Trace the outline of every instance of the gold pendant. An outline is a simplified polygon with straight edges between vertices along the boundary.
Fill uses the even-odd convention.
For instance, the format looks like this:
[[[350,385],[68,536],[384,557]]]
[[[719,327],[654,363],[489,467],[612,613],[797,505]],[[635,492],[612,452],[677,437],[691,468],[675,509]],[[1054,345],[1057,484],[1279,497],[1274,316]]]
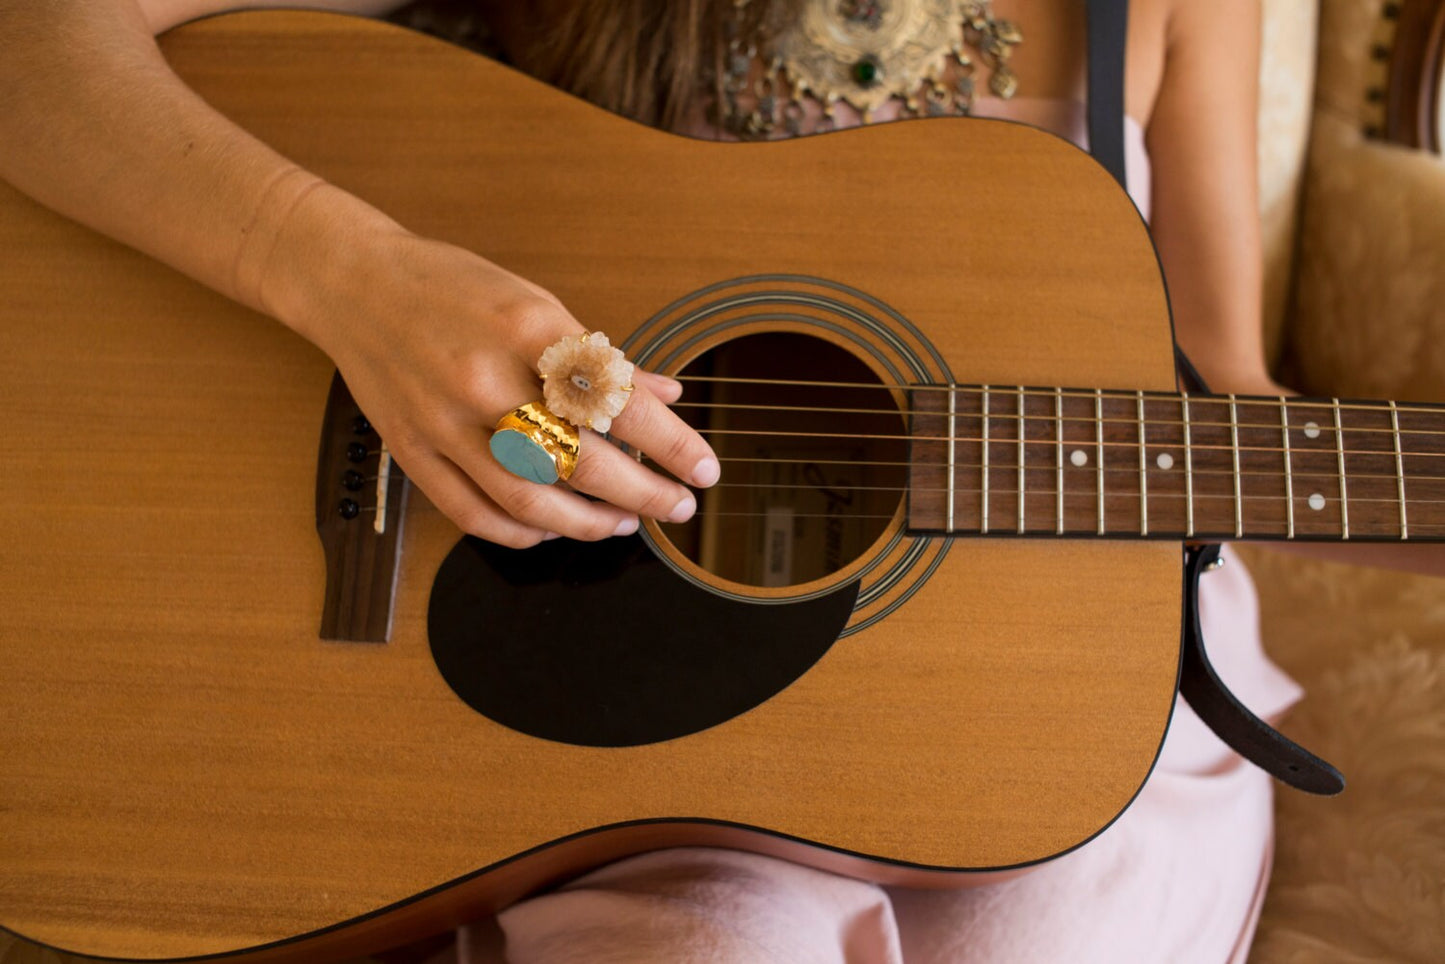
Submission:
[[[774,37],[775,54],[796,94],[808,92],[827,105],[843,99],[866,117],[892,97],[910,98],[926,83],[940,82],[948,58],[955,53],[966,63],[962,49],[965,5],[961,0],[816,0],[805,5],[797,22]]]

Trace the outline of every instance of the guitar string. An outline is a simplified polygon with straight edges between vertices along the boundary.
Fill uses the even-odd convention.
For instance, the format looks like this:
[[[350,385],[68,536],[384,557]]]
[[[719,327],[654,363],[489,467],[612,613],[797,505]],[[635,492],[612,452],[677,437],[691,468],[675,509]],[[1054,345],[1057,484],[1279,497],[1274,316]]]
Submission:
[[[812,431],[699,427],[689,426],[701,435],[741,437],[810,438],[891,442],[985,442],[984,437],[973,435],[952,435],[820,432]],[[1141,447],[1138,439],[1098,439],[1096,433],[1090,432],[1076,437],[1027,437],[991,435],[987,440],[992,448],[1000,446],[1058,446],[1095,447],[1100,445],[1134,451]],[[1332,443],[1316,448],[1300,448],[1297,443],[1288,450],[1291,455],[1336,457],[1342,452],[1348,456],[1377,456],[1394,461],[1399,453],[1392,448],[1368,449],[1338,446]],[[1156,441],[1152,437],[1144,446],[1147,451],[1162,452],[1186,447],[1182,439],[1168,438]],[[1287,450],[1281,446],[1239,445],[1240,452],[1283,454]],[[1235,446],[1191,442],[1187,447],[1193,451],[1214,451],[1233,452]],[[904,465],[929,465],[929,461],[905,462],[846,460],[847,464]],[[1404,458],[1445,457],[1445,452],[1406,452]],[[1065,423],[1095,424],[1095,419],[1065,419]],[[1406,473],[1410,479],[1428,480],[1442,477]],[[1018,416],[990,415],[990,422],[1011,418],[1016,421]],[[1136,419],[1116,421],[1137,428],[1139,423]],[[1351,472],[1351,477],[1372,477],[1367,474]],[[377,452],[373,450],[360,459],[372,458]],[[1054,418],[1039,417],[1040,421],[1057,422]],[[1273,434],[1278,435],[1281,427],[1273,426]],[[1148,428],[1162,423],[1146,422]],[[1334,430],[1320,426],[1321,433]],[[367,481],[374,481],[375,476],[367,476]],[[1294,471],[1295,476],[1309,473]],[[818,461],[810,458],[794,461]],[[733,457],[733,461],[749,461]],[[1395,474],[1380,477],[1396,478]],[[1410,434],[1403,428],[1400,434]],[[970,417],[960,414],[957,419]],[[763,459],[760,461],[789,461]]]
[[[829,459],[799,459],[729,456],[722,456],[718,460],[723,463],[754,463],[788,465],[840,465],[854,467],[927,468],[944,469],[948,466],[944,462]],[[1385,480],[1392,484],[1398,482],[1399,475],[1353,472],[1349,476],[1350,480]],[[1134,478],[1138,476],[1138,466],[1105,465],[1103,472]],[[1290,475],[1296,479],[1338,479],[1338,473],[1294,471]],[[1242,470],[1238,475],[1277,480],[1283,478],[1283,472]],[[1192,472],[1193,477],[1208,476],[1232,477],[1237,473],[1222,470],[1197,469]],[[1055,471],[1058,467],[1055,461],[1025,465],[1026,469],[1039,472]],[[1407,477],[1410,482],[1445,481],[1445,476],[1412,474]],[[1073,473],[1094,473],[1097,467],[1066,464],[1064,470]],[[952,467],[956,470],[980,470],[981,463],[955,461]],[[992,466],[1002,471],[1014,472],[1018,467],[1016,463],[998,465]],[[1153,465],[1146,470],[1152,473],[1174,473],[1172,467],[1166,470]],[[361,484],[370,484],[378,481],[375,475],[361,477]],[[654,458],[643,454],[641,461],[658,464]],[[725,483],[718,483],[708,488],[715,488]],[[1333,450],[1323,454],[1334,455]]]
[[[722,456],[720,462],[755,463],[835,465],[922,468],[946,468],[944,462],[829,459],[800,459]],[[1338,472],[1311,472],[1291,471],[1291,475],[1296,478],[1338,479]],[[1350,473],[1350,479],[1377,479],[1398,482],[1398,474]],[[1138,467],[1106,465],[1102,471],[1138,477]],[[1279,471],[1271,472],[1244,470],[1237,474],[1279,480],[1285,474]],[[1191,471],[1193,476],[1210,475],[1233,477],[1235,472],[1203,469]],[[1056,462],[1041,462],[1024,467],[1039,471],[1054,471],[1057,467]],[[1445,481],[1445,476],[1411,474],[1408,481]],[[1075,466],[1071,464],[1064,466],[1066,471],[1095,472],[1096,466]],[[981,463],[955,462],[954,467],[974,470],[983,468]],[[1007,464],[998,467],[1011,471],[1017,468],[1017,464]],[[1170,472],[1173,470],[1150,467],[1148,472]],[[657,462],[652,457],[643,455],[644,461]]]
[[[677,381],[767,385],[781,387],[822,387],[856,389],[881,389],[891,391],[951,391],[974,395],[1018,395],[1051,400],[1055,397],[1055,390],[1024,387],[1006,384],[982,386],[883,383],[879,382],[849,382],[752,378],[733,376],[682,375],[670,377]],[[1216,402],[1228,404],[1228,396],[1148,390],[1138,391],[1112,389],[1103,391],[1104,400],[1127,400],[1132,404],[1141,393],[1147,401],[1171,402],[1177,405],[1187,398],[1192,404]],[[1290,407],[1321,409],[1332,412],[1336,406],[1336,401],[1287,397],[1283,400]],[[1417,403],[1397,405],[1399,413],[1445,414],[1445,406]],[[1388,411],[1388,402],[1368,402],[1339,401],[1338,408],[1368,411]],[[1237,403],[1280,406],[1280,396],[1241,395],[1236,396]],[[1063,398],[1095,398],[1094,390],[1061,389]]]
[[[904,416],[913,415],[947,419],[950,415],[945,411],[897,408],[845,408],[680,401],[668,406],[674,410],[683,408],[735,411],[786,412],[888,416]],[[1096,418],[1076,415],[1018,414],[1014,412],[990,412],[987,416],[990,420],[1027,421],[1055,424],[1061,421],[1094,424],[1117,424],[1137,426],[1138,418]],[[1360,427],[1346,427],[1345,432],[1393,435],[1445,435],[1445,430],[1399,428],[1401,429]],[[1282,429],[1278,420],[1270,423],[1238,423],[1238,429],[1255,429],[1277,433]],[[1229,422],[1199,421],[1191,418],[1191,428],[1213,428],[1230,429],[1236,427]],[[1148,427],[1183,426],[1183,420],[1161,418],[1145,420]],[[954,417],[961,419],[979,419],[985,416],[980,412],[955,412]],[[1182,400],[1182,396],[1171,401],[1154,400],[1178,410]],[[1334,432],[1333,424],[1313,426],[1323,435]],[[1290,425],[1291,430],[1307,431],[1308,425]],[[1386,406],[1377,411],[1388,418],[1391,410]],[[1201,404],[1200,398],[1190,397],[1191,405]],[[1137,398],[1126,399],[1131,406],[1136,405]],[[1439,414],[1445,415],[1445,405]]]
[[[723,435],[739,437],[773,437],[843,439],[914,442],[984,442],[983,437],[964,435],[951,436],[865,433],[817,432],[770,430],[702,428],[693,427],[701,435]],[[1291,455],[1316,454],[1359,456],[1379,456],[1394,459],[1394,451],[1345,448],[1334,445],[1316,450],[1292,448]],[[1056,438],[1021,439],[1015,438],[989,438],[990,443],[1016,446],[1020,444],[1056,446]],[[1092,435],[1088,440],[1074,440],[1072,444],[1099,445],[1136,450],[1141,446],[1137,441],[1096,440]],[[1283,454],[1283,446],[1239,445],[1238,452]],[[1234,445],[1212,445],[1195,443],[1190,446],[1191,451],[1235,451]],[[1445,458],[1445,452],[1410,452],[1405,455],[1410,458]],[[1181,443],[1147,446],[1155,450],[1182,447]],[[1074,420],[1093,424],[1093,420]]]
[[[793,513],[790,518],[815,518],[841,520],[845,522],[855,520],[884,520],[897,518],[897,512],[887,514],[853,513],[842,515],[835,513]],[[1317,519],[1299,520],[1296,526],[1298,532],[1307,523],[1323,527],[1327,530],[1319,533],[1304,532],[1305,535],[1330,535],[1338,532],[1338,523],[1330,517],[1321,516]],[[708,511],[707,515],[743,518],[768,518],[769,512]],[[966,527],[955,527],[961,534],[1010,536],[1019,534],[1014,527],[1004,527],[984,533],[971,532]],[[1416,523],[1413,519],[1409,524],[1412,535],[1419,529],[1439,532],[1445,536],[1445,523]],[[1055,532],[1055,518],[1049,513],[1045,524],[1037,529],[1025,530],[1031,534],[1050,534]],[[1091,510],[1088,516],[1088,524],[1071,533],[1095,535],[1096,518]],[[1111,536],[1139,536],[1137,526],[1125,526],[1105,534]],[[420,511],[440,514],[440,509],[429,503],[409,508],[409,512]],[[1275,538],[1279,533],[1255,531],[1252,536],[1270,541],[1287,541]],[[1252,519],[1256,531],[1264,525],[1279,524],[1279,520]],[[1181,537],[1185,533],[1162,530],[1158,533],[1161,537]],[[1245,496],[1246,500],[1261,500],[1284,501],[1283,497],[1259,497]],[[357,506],[361,513],[376,512],[376,505]],[[1204,532],[1210,537],[1224,537],[1226,531],[1222,529],[1217,533]],[[979,489],[959,489],[964,494],[981,494]],[[1185,498],[1183,494],[1162,494],[1161,498]],[[1039,491],[1028,495],[1048,496],[1052,497],[1054,493]],[[1363,501],[1385,502],[1390,500],[1358,500],[1351,496],[1351,504]],[[1384,540],[1399,539],[1392,532],[1382,536]],[[661,525],[681,525],[689,523],[674,523],[658,520]],[[1232,496],[1218,496],[1214,498],[1234,500]],[[1087,495],[1092,498],[1093,493],[1072,493],[1076,495]],[[1132,514],[1134,509],[1125,510]],[[1233,529],[1232,523],[1226,529]],[[1151,500],[1156,496],[1151,492]]]
[[[1237,537],[1232,535],[1233,526],[1231,524],[1212,531],[1202,525],[1193,537],[1234,541],[1291,541],[1278,532],[1250,532],[1245,536]],[[1028,535],[1032,536],[1057,534],[1053,518],[1049,516],[1047,525],[1036,528],[1027,528],[1021,533],[1013,526],[993,526],[988,533],[977,532],[964,527],[956,527],[952,532],[958,535],[990,537]],[[1145,539],[1156,538],[1178,540],[1187,537],[1183,530],[1160,529],[1145,536],[1139,533],[1137,526],[1123,526],[1105,533],[1103,537]],[[1065,536],[1074,537],[1085,535],[1099,537],[1091,516],[1089,524],[1066,530]],[[736,518],[766,518],[768,513],[718,511],[709,515]],[[1358,542],[1402,542],[1397,535],[1387,533],[1376,537],[1358,537],[1350,541]],[[868,514],[850,515],[846,520],[893,520],[893,515]],[[837,514],[816,513],[812,514],[794,513],[789,518],[838,519]],[[1417,526],[1423,530],[1429,530],[1428,535],[1445,535],[1445,524],[1425,524]],[[1338,533],[1338,525],[1333,525],[1330,531],[1317,533],[1307,532],[1297,534],[1307,536],[1325,536],[1327,541],[1340,541],[1327,538]],[[1412,521],[1410,527],[1412,534],[1416,534],[1417,524]],[[921,531],[931,533],[943,530],[926,529]],[[661,522],[662,526],[676,523]]]
[[[859,491],[938,493],[950,491],[949,486],[873,486],[838,483],[827,487],[832,490],[850,492]],[[718,483],[704,491],[727,488],[753,490],[798,489],[817,491],[819,486],[806,483]],[[1286,495],[1245,494],[1239,497],[1244,502],[1280,502],[1291,501]],[[1233,503],[1237,501],[1232,493],[1194,493],[1194,501],[1210,500]],[[1350,496],[1350,505],[1375,503],[1397,507],[1399,500],[1392,498],[1373,498]],[[1187,499],[1189,494],[1182,492],[1157,491],[1151,487],[1148,492],[1149,499]],[[1058,496],[1057,488],[1030,488],[1024,492],[1025,498]],[[1063,494],[1067,497],[1095,499],[1095,489],[1066,489]],[[996,495],[1017,495],[1017,487],[991,486],[990,491]],[[1139,499],[1138,490],[1107,493],[1109,497],[1125,499]],[[982,495],[982,487],[953,487],[954,493]],[[1410,500],[1412,505],[1445,505],[1445,500],[1433,499]],[[1307,501],[1305,497],[1295,497],[1292,501],[1299,502]]]
[[[1039,528],[1026,528],[1022,534],[1013,525],[993,527],[986,533],[973,532],[965,527],[955,527],[954,532],[967,535],[998,536],[1056,534],[1055,519],[1050,514]],[[1199,527],[1205,531],[1196,532],[1196,536],[1234,540],[1230,534],[1234,528],[1232,522],[1216,531],[1209,531],[1206,524]],[[1120,527],[1105,533],[1105,537],[1150,538],[1140,534],[1137,525]],[[1418,528],[1445,537],[1445,523],[1416,523],[1412,520],[1409,527],[1413,536]],[[769,514],[756,512],[709,511],[709,515],[739,518],[767,518]],[[1281,532],[1248,532],[1249,538],[1261,541],[1288,541]],[[1086,524],[1069,532],[1070,535],[1096,535],[1096,521],[1094,515],[1088,515]],[[895,519],[895,514],[848,514],[843,521]],[[1338,523],[1320,521],[1321,526],[1328,526],[1328,531],[1304,532],[1305,536],[1318,535],[1329,536],[1338,534]],[[790,518],[839,519],[838,514],[820,513],[792,513]],[[1177,531],[1165,529],[1149,534],[1157,537],[1179,539],[1186,535],[1182,529]],[[1351,541],[1403,541],[1394,532]],[[1265,523],[1253,519],[1252,523],[1257,531]],[[676,525],[660,520],[661,525]],[[1297,534],[1303,525],[1297,522]]]

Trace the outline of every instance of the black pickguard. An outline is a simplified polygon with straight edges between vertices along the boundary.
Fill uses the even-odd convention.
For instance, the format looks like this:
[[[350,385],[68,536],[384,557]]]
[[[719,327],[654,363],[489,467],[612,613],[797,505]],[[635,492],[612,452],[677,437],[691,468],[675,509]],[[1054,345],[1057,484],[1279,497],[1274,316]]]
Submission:
[[[674,739],[720,724],[761,704],[797,679],[826,653],[851,617],[859,588],[856,580],[819,598],[776,604],[747,603],[724,598],[685,580],[653,555],[638,535],[588,544],[559,539],[525,550],[512,550],[471,538],[460,541],[443,562],[433,587],[428,616],[432,654],[446,681],[465,702],[494,721],[532,736],[578,745],[629,746]]]

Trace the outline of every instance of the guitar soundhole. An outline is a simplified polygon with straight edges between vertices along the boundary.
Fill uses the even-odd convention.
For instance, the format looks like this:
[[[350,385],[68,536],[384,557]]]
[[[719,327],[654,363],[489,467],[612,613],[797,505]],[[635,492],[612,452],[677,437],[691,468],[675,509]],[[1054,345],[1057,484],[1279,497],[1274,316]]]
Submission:
[[[700,493],[699,510],[691,522],[662,528],[680,553],[716,576],[749,586],[780,587],[802,584],[832,575],[864,554],[884,532],[903,498],[908,477],[906,425],[893,392],[854,354],[820,338],[794,333],[768,333],[738,337],[696,358],[679,373],[687,389],[676,411],[710,441],[722,461],[721,483]]]

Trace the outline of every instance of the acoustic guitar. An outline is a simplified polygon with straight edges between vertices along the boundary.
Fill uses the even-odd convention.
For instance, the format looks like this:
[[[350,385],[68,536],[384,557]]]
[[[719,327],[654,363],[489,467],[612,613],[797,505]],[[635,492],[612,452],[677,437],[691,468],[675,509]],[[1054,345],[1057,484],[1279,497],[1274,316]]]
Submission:
[[[684,378],[682,412],[718,447],[725,473],[692,522],[590,546],[561,540],[519,553],[466,539],[408,485],[323,355],[288,331],[0,186],[0,400],[6,438],[0,476],[0,927],[31,941],[81,955],[146,960],[238,955],[273,961],[343,958],[438,929],[625,854],[682,843],[745,848],[883,881],[943,886],[1044,860],[1087,842],[1124,811],[1149,774],[1169,722],[1179,673],[1182,544],[1215,539],[1439,539],[1445,531],[1442,409],[1418,404],[1191,395],[1178,392],[1168,307],[1151,241],[1131,202],[1090,158],[1055,137],[1017,124],[964,120],[892,124],[783,143],[707,144],[641,128],[448,45],[374,22],[320,14],[246,13],[198,22],[163,39],[171,64],[207,100],[284,153],[422,233],[468,247],[553,290],[587,326],[610,333],[640,365]]]

